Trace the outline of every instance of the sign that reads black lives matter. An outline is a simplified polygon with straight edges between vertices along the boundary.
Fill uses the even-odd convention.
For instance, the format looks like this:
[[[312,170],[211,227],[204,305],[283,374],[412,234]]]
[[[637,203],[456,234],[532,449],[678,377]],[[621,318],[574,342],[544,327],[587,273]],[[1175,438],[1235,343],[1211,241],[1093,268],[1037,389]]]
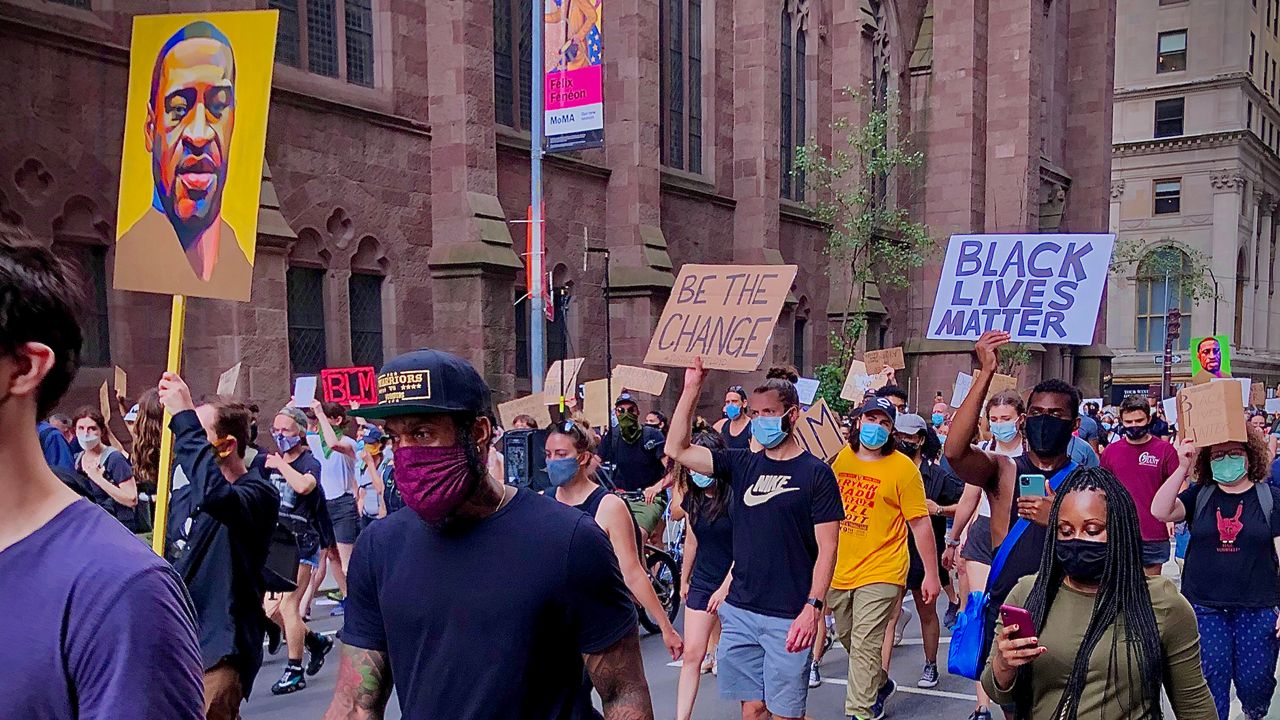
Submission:
[[[770,337],[797,271],[795,265],[684,265],[681,270],[658,324],[644,361],[648,365],[688,367],[701,355],[705,368],[749,372],[758,369],[765,355]]]

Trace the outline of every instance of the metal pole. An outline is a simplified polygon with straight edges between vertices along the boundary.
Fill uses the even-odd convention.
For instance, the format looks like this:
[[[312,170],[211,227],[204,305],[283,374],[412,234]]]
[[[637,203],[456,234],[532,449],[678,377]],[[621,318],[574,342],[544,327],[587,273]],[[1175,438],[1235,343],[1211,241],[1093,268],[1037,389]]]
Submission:
[[[543,304],[547,301],[543,263],[544,237],[542,170],[544,108],[543,92],[544,76],[544,3],[540,1],[531,3],[531,137],[530,156],[532,240],[529,259],[530,331],[530,370],[533,393],[542,393],[545,371],[545,317]]]
[[[1162,399],[1170,397],[1171,387],[1172,345],[1173,340],[1169,335],[1169,292],[1170,272],[1166,269],[1164,288],[1164,305],[1166,310],[1165,321],[1165,337],[1162,370]]]

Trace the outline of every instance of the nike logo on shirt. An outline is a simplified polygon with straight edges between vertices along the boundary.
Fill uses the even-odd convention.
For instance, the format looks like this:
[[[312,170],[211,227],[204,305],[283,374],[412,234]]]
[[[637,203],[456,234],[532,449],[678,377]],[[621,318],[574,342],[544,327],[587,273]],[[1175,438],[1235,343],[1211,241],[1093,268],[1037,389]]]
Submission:
[[[749,487],[744,494],[743,499],[744,504],[750,507],[761,505],[778,496],[790,492],[794,492],[801,488],[787,487],[787,483],[791,479],[791,475],[760,475],[753,486]]]

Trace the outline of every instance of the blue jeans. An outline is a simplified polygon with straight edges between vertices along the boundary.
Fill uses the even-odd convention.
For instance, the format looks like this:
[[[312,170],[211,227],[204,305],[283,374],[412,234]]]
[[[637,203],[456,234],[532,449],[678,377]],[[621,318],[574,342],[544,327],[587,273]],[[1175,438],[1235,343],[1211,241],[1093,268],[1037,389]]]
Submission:
[[[1219,720],[1228,720],[1230,709],[1230,689],[1233,681],[1246,718],[1263,718],[1268,712],[1276,685],[1275,673],[1279,646],[1275,634],[1277,614],[1275,608],[1212,608],[1194,605],[1201,642],[1202,669],[1215,704]]]

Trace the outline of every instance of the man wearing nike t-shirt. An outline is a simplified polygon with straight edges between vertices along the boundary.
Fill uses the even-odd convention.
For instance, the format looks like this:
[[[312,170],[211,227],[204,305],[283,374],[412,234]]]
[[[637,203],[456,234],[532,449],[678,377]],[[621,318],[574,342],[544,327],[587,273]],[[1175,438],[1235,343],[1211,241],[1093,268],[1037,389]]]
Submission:
[[[673,417],[666,445],[667,455],[691,471],[728,479],[735,497],[729,507],[734,529],[732,549],[733,566],[728,598],[718,611],[723,626],[718,659],[718,683],[723,697],[742,702],[742,718],[802,718],[805,713],[809,657],[834,569],[840,522],[845,514],[834,474],[829,466],[803,449],[792,432],[799,416],[799,398],[794,384],[771,373],[749,398],[752,437],[765,449],[757,452],[739,449],[713,451],[690,444],[692,418],[706,375],[699,357],[686,373],[684,389]]]

